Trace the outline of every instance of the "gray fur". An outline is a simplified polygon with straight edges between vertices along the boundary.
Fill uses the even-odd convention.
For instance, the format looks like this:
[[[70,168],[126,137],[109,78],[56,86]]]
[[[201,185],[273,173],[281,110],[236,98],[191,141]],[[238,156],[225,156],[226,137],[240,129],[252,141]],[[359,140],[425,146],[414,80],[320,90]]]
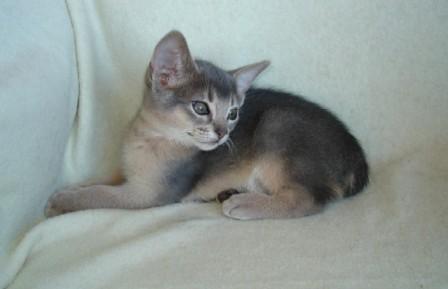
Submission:
[[[217,67],[210,62],[201,60],[196,60],[196,63],[199,68],[200,73],[203,80],[206,86],[211,87],[217,92],[217,96],[223,99],[228,99],[232,95],[236,95],[236,87],[235,82],[232,76],[228,73]]]
[[[196,153],[189,158],[181,160],[172,161],[167,167],[164,180],[169,188],[170,189],[160,193],[157,200],[158,205],[161,205],[178,202],[189,193],[194,186],[201,177],[204,167],[202,163],[201,158],[197,157]]]

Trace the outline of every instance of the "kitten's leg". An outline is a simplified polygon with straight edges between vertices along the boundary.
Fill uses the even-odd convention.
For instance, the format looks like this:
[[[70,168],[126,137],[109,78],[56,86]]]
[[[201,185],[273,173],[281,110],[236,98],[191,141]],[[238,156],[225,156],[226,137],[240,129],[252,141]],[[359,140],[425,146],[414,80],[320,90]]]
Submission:
[[[261,161],[255,168],[247,186],[246,191],[240,194],[233,194],[228,199],[223,202],[223,213],[227,216],[236,219],[244,220],[272,218],[289,218],[305,216],[318,212],[321,206],[316,205],[311,194],[305,187],[291,181],[287,178],[287,171],[283,170],[282,166],[279,162],[271,161]]]
[[[247,183],[252,171],[253,166],[251,162],[246,162],[248,163],[243,163],[236,167],[229,169],[223,169],[223,172],[208,177],[202,180],[195,186],[190,193],[181,200],[183,202],[201,202],[214,201],[220,193],[227,191],[233,188],[238,190],[239,188],[244,186]]]
[[[131,186],[126,183],[118,186],[101,185],[81,186],[67,188],[59,192],[54,193],[50,198],[47,204],[45,211],[46,216],[50,217],[70,212],[81,210],[101,208],[111,208],[134,209],[146,208],[152,206],[154,203],[154,195],[150,193]]]
[[[241,220],[262,219],[287,218],[296,218],[316,213],[320,211],[320,207],[313,204],[313,201],[307,192],[290,189],[281,192],[281,195],[267,195],[263,193],[251,192],[233,195],[223,203],[223,211],[225,215],[232,218]],[[302,195],[302,200],[298,201],[295,195]]]

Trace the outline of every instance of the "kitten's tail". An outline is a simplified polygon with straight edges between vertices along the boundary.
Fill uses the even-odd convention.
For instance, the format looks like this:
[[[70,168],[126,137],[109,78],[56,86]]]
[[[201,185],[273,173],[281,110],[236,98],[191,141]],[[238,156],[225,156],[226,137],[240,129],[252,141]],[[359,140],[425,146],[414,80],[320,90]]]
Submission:
[[[367,186],[369,182],[369,168],[367,163],[363,152],[361,151],[359,155],[358,155],[356,159],[356,163],[354,167],[353,173],[350,174],[347,181],[348,185],[344,197],[349,197],[357,194],[363,190]]]

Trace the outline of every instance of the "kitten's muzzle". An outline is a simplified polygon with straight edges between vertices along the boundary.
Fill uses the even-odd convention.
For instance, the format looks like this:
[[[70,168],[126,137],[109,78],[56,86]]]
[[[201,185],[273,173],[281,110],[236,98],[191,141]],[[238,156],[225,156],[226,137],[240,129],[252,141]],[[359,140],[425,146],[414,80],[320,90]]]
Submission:
[[[218,127],[219,128],[215,128],[215,132],[218,138],[218,140],[222,139],[225,135],[227,135],[228,132],[226,128],[222,128]]]

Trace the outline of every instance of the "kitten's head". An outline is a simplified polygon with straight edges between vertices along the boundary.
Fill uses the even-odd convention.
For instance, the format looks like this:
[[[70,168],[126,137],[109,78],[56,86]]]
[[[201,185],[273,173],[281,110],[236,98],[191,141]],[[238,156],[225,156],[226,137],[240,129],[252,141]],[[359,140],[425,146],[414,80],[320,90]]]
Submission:
[[[206,61],[194,60],[190,54],[186,41],[182,34],[177,31],[172,31],[162,38],[155,48],[146,76],[147,91],[146,96],[153,111],[161,119],[166,132],[170,138],[189,146],[195,146],[202,150],[212,150],[227,141],[230,133],[236,126],[239,116],[239,109],[244,101],[245,94],[258,74],[268,66],[269,62],[265,61],[246,66],[230,71],[225,71]]]

